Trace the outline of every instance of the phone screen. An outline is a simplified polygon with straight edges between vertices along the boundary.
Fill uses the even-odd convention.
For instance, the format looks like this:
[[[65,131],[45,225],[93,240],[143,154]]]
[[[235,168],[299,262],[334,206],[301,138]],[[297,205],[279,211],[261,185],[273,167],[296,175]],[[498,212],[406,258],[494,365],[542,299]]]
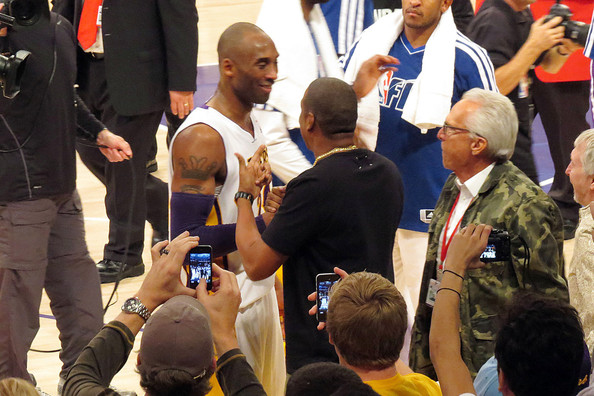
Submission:
[[[316,278],[316,282],[317,286],[316,290],[317,292],[317,317],[318,321],[325,321],[326,319],[327,312],[330,298],[329,293],[332,286],[340,279],[339,275],[332,273],[328,273],[324,274],[318,274]]]
[[[192,249],[189,253],[188,278],[187,286],[193,289],[197,287],[202,278],[206,279],[207,283],[207,288],[209,291],[212,287],[212,256],[211,247],[207,245],[202,245]]]

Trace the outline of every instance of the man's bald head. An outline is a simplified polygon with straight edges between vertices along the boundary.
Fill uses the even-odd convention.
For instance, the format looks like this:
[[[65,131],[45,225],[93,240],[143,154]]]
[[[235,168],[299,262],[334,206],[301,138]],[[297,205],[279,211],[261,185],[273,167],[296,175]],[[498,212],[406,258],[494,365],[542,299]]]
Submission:
[[[313,81],[307,89],[303,99],[303,111],[312,113],[318,126],[327,137],[338,134],[345,133],[353,133],[356,127],[357,115],[357,97],[351,86],[339,79],[327,77],[323,77]]]
[[[219,63],[222,63],[223,59],[228,58],[235,61],[241,58],[250,47],[245,44],[249,41],[245,39],[255,36],[264,36],[270,39],[268,35],[264,31],[254,24],[246,22],[239,22],[228,27],[221,35],[218,43],[217,50]]]

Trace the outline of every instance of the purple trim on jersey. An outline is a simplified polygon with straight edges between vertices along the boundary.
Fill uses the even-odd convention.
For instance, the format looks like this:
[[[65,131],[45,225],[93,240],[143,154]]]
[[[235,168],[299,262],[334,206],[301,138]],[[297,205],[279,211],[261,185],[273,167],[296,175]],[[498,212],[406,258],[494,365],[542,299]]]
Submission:
[[[211,245],[213,249],[213,257],[223,256],[236,250],[235,237],[236,223],[227,224],[205,225],[215,203],[215,199],[214,195],[193,194],[180,192],[173,192],[171,198],[170,204],[171,208],[171,239],[187,230],[191,235],[200,236],[200,244]],[[261,234],[266,227],[262,216],[257,216],[255,221]],[[220,209],[217,213],[218,221],[221,222],[220,213]]]

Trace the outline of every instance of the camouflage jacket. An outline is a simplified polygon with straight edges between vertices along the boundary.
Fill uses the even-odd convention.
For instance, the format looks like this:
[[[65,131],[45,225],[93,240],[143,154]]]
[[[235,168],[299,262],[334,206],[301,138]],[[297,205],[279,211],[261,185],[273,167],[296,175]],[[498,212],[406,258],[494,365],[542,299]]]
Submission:
[[[483,268],[467,270],[460,302],[461,328],[460,332],[462,357],[473,376],[484,363],[494,352],[494,343],[497,327],[497,315],[516,290],[522,288],[537,291],[568,300],[567,283],[563,276],[563,231],[561,215],[555,203],[509,161],[494,167],[476,197],[464,214],[460,227],[470,224],[490,224],[496,229],[508,231],[511,239],[511,262],[505,261],[488,263]],[[429,243],[411,342],[410,365],[413,370],[436,379],[436,375],[429,356],[429,333],[431,322],[432,309],[425,303],[430,279],[436,279],[439,239],[459,190],[455,182],[456,177],[452,173],[446,182],[436,205],[434,214],[429,230]],[[521,239],[525,241],[529,250],[529,263],[524,265],[526,254]]]

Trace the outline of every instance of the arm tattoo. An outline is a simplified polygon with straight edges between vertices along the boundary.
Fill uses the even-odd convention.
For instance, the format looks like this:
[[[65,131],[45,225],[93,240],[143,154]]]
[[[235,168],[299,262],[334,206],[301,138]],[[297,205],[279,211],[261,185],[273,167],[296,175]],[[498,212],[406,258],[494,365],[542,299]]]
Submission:
[[[189,163],[183,158],[178,158],[178,163],[181,168],[181,178],[203,180],[207,180],[217,168],[217,162],[215,161],[207,165],[207,158],[205,157],[199,158],[199,159],[194,156],[189,156]]]
[[[184,185],[180,187],[181,192],[186,193],[198,194],[199,193],[203,194],[204,188],[201,186],[188,185]]]

